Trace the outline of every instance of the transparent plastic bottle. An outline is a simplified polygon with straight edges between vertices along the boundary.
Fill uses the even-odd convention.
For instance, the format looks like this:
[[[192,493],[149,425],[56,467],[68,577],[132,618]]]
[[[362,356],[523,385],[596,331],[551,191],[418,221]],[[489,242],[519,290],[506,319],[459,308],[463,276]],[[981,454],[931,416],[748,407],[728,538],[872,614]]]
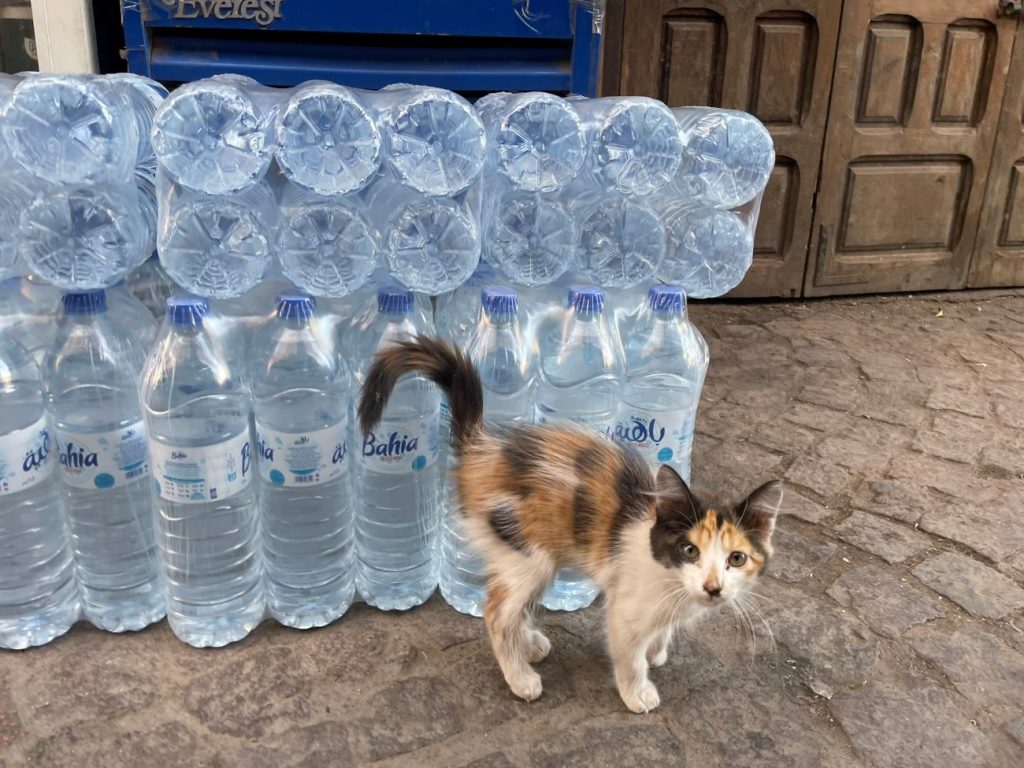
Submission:
[[[707,344],[700,333],[687,319],[685,293],[680,286],[659,285],[649,288],[647,310],[626,341],[626,381],[619,418],[615,430],[615,440],[637,449],[654,470],[662,464],[670,464],[688,483],[690,479],[690,463],[696,412],[709,361]]]
[[[168,300],[166,325],[157,346],[147,360],[141,385],[151,466],[155,482],[158,512],[158,548],[166,587],[167,615],[172,630],[183,641],[196,647],[221,646],[244,638],[262,619],[265,607],[262,574],[262,553],[253,476],[256,470],[251,442],[251,398],[247,384],[229,364],[223,350],[203,325],[209,307],[204,299],[177,295]]]
[[[683,146],[678,125],[672,111],[659,101],[644,97],[607,97],[603,98],[571,100],[571,104],[580,115],[586,128],[591,155],[588,161],[589,171],[600,188],[632,196],[645,196],[665,187],[675,175],[680,165]]]
[[[161,261],[170,277],[185,290],[212,298],[236,298],[255,286],[265,274],[272,260],[272,241],[278,208],[274,194],[267,185],[261,183],[233,195],[208,195],[180,190],[166,201],[168,213],[162,215],[158,246]]]
[[[155,549],[155,518],[145,431],[139,399],[139,377],[145,353],[133,340],[132,331],[117,327],[108,316],[105,292],[101,290],[64,295],[64,316],[44,370],[49,415],[53,427],[67,517],[85,617],[99,628],[114,632],[138,630],[164,617],[165,607]]]
[[[279,113],[276,129],[278,163],[286,176],[293,182],[322,195],[342,194],[360,190],[377,172],[382,159],[382,141],[379,128],[357,92],[341,85],[313,81],[294,89]]]
[[[20,250],[20,223],[22,215],[32,202],[34,196],[30,177],[22,173],[5,172],[0,179],[0,282],[24,274],[27,268],[22,260]]]
[[[500,283],[500,277],[493,267],[485,262],[480,262],[477,268],[465,282],[454,290],[437,297],[435,315],[438,334],[462,347],[467,345],[471,334],[478,322],[481,315],[481,290],[487,285]]]
[[[135,115],[140,106],[128,95],[129,88],[113,80],[95,76],[56,74],[23,78],[16,86],[4,115],[3,132],[14,159],[30,173],[52,183],[76,185],[104,182],[122,183],[130,180],[146,139],[139,132],[146,117]]]
[[[481,250],[481,241],[477,218],[471,201],[420,195],[409,192],[399,184],[377,184],[367,203],[380,222],[382,262],[392,276],[410,289],[430,295],[435,295],[453,290],[464,282],[478,266]]]
[[[356,195],[321,196],[292,183],[286,187],[281,199],[281,218],[277,232],[277,255],[284,275],[298,287],[316,296],[338,297],[348,295],[366,283],[377,267],[378,255],[377,235],[367,216],[364,205]]]
[[[595,286],[575,286],[569,289],[569,312],[564,322],[545,324],[540,341],[540,355],[536,410],[536,421],[540,424],[574,423],[609,436],[613,434],[620,405],[625,371],[621,351],[605,317],[605,292]],[[571,569],[562,569],[540,602],[551,610],[575,610],[589,605],[597,597],[598,589],[581,574]]]
[[[739,216],[732,212],[684,203],[675,203],[661,210],[669,240],[666,255],[658,268],[657,275],[661,280],[681,285],[691,298],[709,298],[723,295],[739,284],[752,264],[754,243],[752,232]]]
[[[133,73],[122,72],[108,75],[105,79],[110,83],[116,84],[124,91],[131,103],[132,113],[135,120],[138,139],[138,154],[136,162],[136,173],[144,173],[152,179],[156,169],[156,158],[150,140],[155,113],[169,93],[161,83],[146,77]]]
[[[152,145],[159,163],[175,181],[193,190],[215,195],[238,192],[259,182],[267,172],[273,156],[270,134],[275,112],[270,105],[257,98],[258,83],[247,78],[229,77],[214,77],[187,84],[177,89],[162,103],[153,120]]]
[[[108,308],[107,317],[123,336],[130,337],[135,346],[141,351],[143,360],[156,339],[158,324],[146,307],[129,291],[124,282],[120,282],[105,291],[105,300]],[[136,379],[141,368],[141,363],[136,369]]]
[[[366,603],[384,610],[406,610],[427,601],[438,584],[437,538],[440,521],[440,490],[438,437],[440,396],[437,387],[422,375],[409,375],[398,381],[378,428],[358,441],[356,529],[357,567],[357,586]],[[413,339],[417,334],[433,334],[433,327],[418,324],[412,292],[403,289],[381,288],[378,292],[378,314],[361,336],[358,379],[361,386],[374,352],[396,341]]]
[[[582,122],[568,101],[547,93],[530,92],[520,94],[496,93],[483,97],[476,106],[488,134],[488,159],[513,188],[528,192],[553,192],[567,185],[580,170],[587,153]]]
[[[651,278],[665,257],[666,245],[665,227],[658,215],[647,204],[616,196],[610,196],[595,205],[582,208],[579,212],[580,240],[578,255],[579,271],[585,279],[607,287],[624,288],[634,286]]]
[[[78,618],[80,607],[69,540],[61,508],[60,488],[52,479],[58,457],[45,412],[45,401],[39,367],[26,349],[6,333],[0,333],[0,648],[21,649],[44,644],[66,632]]]
[[[467,352],[480,374],[484,395],[484,420],[490,426],[531,423],[533,416],[533,387],[535,379],[535,365],[522,335],[518,319],[518,296],[512,288],[489,287],[482,290],[481,299],[484,312],[468,344]],[[465,535],[454,489],[446,487],[447,506],[442,533],[440,588],[445,600],[459,612],[481,617],[485,594],[486,574],[482,560]]]
[[[140,206],[139,191],[133,182],[118,185],[56,186],[41,191],[21,217],[19,235],[22,261],[34,274],[64,290],[85,290],[109,287],[145,261],[152,252],[150,234]]]
[[[385,139],[385,154],[388,166],[399,181],[417,192],[429,195],[452,196],[463,191],[478,178],[484,163],[486,138],[482,122],[469,102],[453,92],[434,87],[395,85],[380,91],[375,99],[382,105],[381,123]]]
[[[53,345],[61,309],[61,291],[34,278],[28,276],[12,278],[0,284],[0,333],[18,342],[27,349],[40,368]]]
[[[673,110],[679,124],[684,146],[676,186],[684,197],[693,202],[724,209],[734,208],[750,201],[765,188],[773,168],[775,157],[772,138],[763,124],[753,116],[743,111],[704,107],[687,107]]]
[[[177,289],[175,285],[160,263],[158,255],[154,252],[152,256],[139,267],[132,271],[125,279],[125,286],[146,308],[154,318],[162,318],[166,305],[166,301]]]
[[[575,217],[556,196],[545,196],[522,192],[508,191],[499,196],[490,208],[486,218],[488,233],[485,239],[485,258],[515,282],[527,285],[539,285],[551,282],[575,266],[579,249],[579,236]]]
[[[350,483],[349,432],[349,377],[332,343],[317,326],[313,297],[283,293],[277,303],[277,319],[263,331],[252,375],[257,434],[260,508],[269,613],[281,623],[300,629],[325,625],[342,616],[353,602],[355,591],[353,502]]]

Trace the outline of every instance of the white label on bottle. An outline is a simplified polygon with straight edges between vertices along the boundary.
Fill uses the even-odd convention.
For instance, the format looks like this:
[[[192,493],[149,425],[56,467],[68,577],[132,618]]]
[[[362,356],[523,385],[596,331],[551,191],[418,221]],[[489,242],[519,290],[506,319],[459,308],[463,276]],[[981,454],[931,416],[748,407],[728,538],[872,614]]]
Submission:
[[[31,425],[0,437],[0,495],[23,491],[48,478],[52,472],[55,463],[51,454],[51,438],[45,416]]]
[[[258,444],[258,467],[260,475],[266,482],[279,487],[295,487],[321,485],[335,479],[342,474],[348,450],[345,423],[340,423],[315,432],[297,433],[277,431],[257,422]]]
[[[245,490],[251,480],[251,448],[248,430],[231,439],[217,445],[197,447],[185,447],[169,446],[154,442],[150,445],[150,458],[154,472],[158,495],[166,500],[178,503],[205,503],[227,499]]]
[[[439,412],[435,411],[426,418],[397,422],[382,423],[377,430],[364,436],[361,444],[360,459],[365,467],[374,471],[400,473],[410,471],[421,471],[434,464],[438,457],[439,425]]]
[[[61,473],[65,484],[76,488],[104,490],[121,487],[150,473],[146,443],[145,423],[140,420],[122,429],[98,433],[83,433],[55,430]]]
[[[620,443],[627,444],[638,450],[648,463],[655,466],[660,464],[684,462],[689,458],[685,455],[690,435],[690,413],[686,410],[635,411],[626,409],[622,413],[617,421],[614,432],[614,439]]]

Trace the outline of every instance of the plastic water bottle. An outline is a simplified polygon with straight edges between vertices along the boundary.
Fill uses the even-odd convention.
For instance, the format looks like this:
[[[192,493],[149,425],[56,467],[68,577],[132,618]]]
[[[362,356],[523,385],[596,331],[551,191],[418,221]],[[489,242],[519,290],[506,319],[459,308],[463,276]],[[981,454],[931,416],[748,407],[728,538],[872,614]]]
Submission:
[[[136,106],[128,94],[128,89],[115,81],[93,76],[61,74],[26,77],[17,84],[4,115],[3,132],[13,157],[30,173],[52,183],[77,185],[101,182],[126,182],[131,178],[146,138],[140,134],[141,121],[135,114]]]
[[[292,181],[322,195],[349,193],[361,189],[376,174],[382,159],[382,141],[379,128],[358,93],[346,87],[327,82],[309,82],[294,90],[279,114],[276,129],[277,158],[283,172]]]
[[[569,291],[569,313],[564,323],[550,323],[543,329],[540,341],[540,359],[537,395],[536,420],[539,424],[574,423],[612,436],[621,400],[624,372],[621,351],[605,317],[605,292],[594,286],[574,286]],[[540,602],[551,610],[576,610],[592,603],[599,590],[581,574],[571,569],[562,569]]]
[[[485,258],[515,282],[527,285],[539,285],[551,282],[576,265],[579,240],[575,217],[557,198],[521,192],[508,191],[498,197],[486,217],[488,233],[485,239]]]
[[[0,335],[10,338],[24,346],[39,366],[43,365],[46,355],[53,345],[61,309],[62,292],[51,286],[28,276],[12,278],[0,284]]]
[[[220,646],[242,639],[260,622],[264,612],[262,556],[253,476],[256,470],[250,435],[251,396],[247,385],[229,365],[223,350],[203,325],[209,307],[204,299],[178,295],[168,300],[165,332],[146,362],[141,389],[158,510],[158,546],[166,587],[167,613],[171,628],[181,640],[196,647]]]
[[[46,418],[44,396],[39,368],[27,350],[4,332],[0,337],[0,648],[19,649],[44,644],[67,631],[78,618],[80,608],[69,541],[61,509],[59,486],[52,479],[57,457],[51,431]]]
[[[659,101],[645,97],[605,98],[575,100],[570,103],[579,113],[587,130],[591,156],[588,164],[597,186],[630,196],[646,196],[667,185],[679,169],[683,145],[678,125],[672,111]]]
[[[169,93],[162,84],[149,78],[132,73],[121,72],[106,76],[106,80],[121,87],[131,103],[131,112],[136,123],[138,139],[138,154],[136,162],[136,173],[143,172],[152,178],[156,169],[156,158],[150,139],[155,113]]]
[[[119,185],[59,186],[48,189],[39,194],[21,217],[19,234],[21,259],[29,269],[47,282],[66,290],[85,290],[109,287],[144,262],[152,252],[151,233],[144,218],[136,185],[131,182]]]
[[[497,93],[486,96],[476,103],[477,110],[487,130],[489,160],[514,189],[531,192],[551,192],[562,188],[577,175],[586,155],[585,138],[581,121],[569,102],[550,94],[533,92],[520,94]]]
[[[469,339],[481,316],[481,291],[485,286],[500,283],[500,277],[493,267],[482,260],[471,276],[460,286],[454,290],[437,297],[435,318],[438,334],[461,347],[467,346]]]
[[[437,537],[440,520],[440,484],[438,454],[439,393],[435,385],[421,375],[408,375],[398,382],[378,428],[358,441],[356,533],[358,590],[368,604],[384,610],[403,610],[421,604],[430,597],[438,583]],[[409,340],[420,333],[431,334],[434,329],[417,324],[412,293],[406,290],[382,288],[378,291],[378,315],[363,337],[358,379],[361,386],[373,352],[396,341]]]
[[[681,285],[691,298],[709,298],[723,295],[739,284],[752,264],[753,254],[753,236],[746,224],[735,213],[701,206],[677,204],[662,210],[668,237],[667,253],[658,270],[657,275],[660,280]]]
[[[163,103],[153,119],[152,145],[159,163],[175,181],[193,190],[216,195],[238,192],[258,182],[266,173],[273,156],[272,144],[268,136],[274,116],[274,109],[265,110],[255,97],[255,81],[231,77],[214,77],[184,85],[173,92]]]
[[[750,201],[765,188],[773,168],[775,157],[772,138],[763,124],[753,116],[742,111],[703,107],[687,107],[674,110],[682,134],[684,146],[676,184],[682,194],[691,201],[725,209],[734,208]]]
[[[258,446],[259,497],[269,613],[282,624],[301,629],[326,625],[343,615],[353,601],[355,592],[353,509],[349,465],[349,377],[333,347],[317,327],[314,301],[310,296],[282,294],[277,303],[277,317],[257,344],[258,352],[252,374]]]
[[[160,263],[158,255],[155,253],[139,267],[132,271],[125,279],[125,286],[146,308],[154,318],[162,318],[165,310],[166,301],[177,289],[175,285]]]
[[[166,221],[161,223],[158,247],[161,260],[167,272],[175,282],[187,291],[212,298],[236,298],[255,286],[264,275],[272,260],[272,241],[278,208],[274,196],[268,185],[260,183],[234,195],[208,195],[181,190],[170,198],[167,205]]]
[[[482,122],[469,102],[453,92],[433,87],[394,85],[382,90],[377,97],[378,101],[386,102],[381,118],[385,141],[386,160],[395,177],[403,184],[422,194],[449,196],[462,192],[479,177],[485,158],[485,134]]]
[[[636,448],[655,471],[661,464],[671,465],[688,483],[690,479],[690,462],[696,412],[709,361],[707,344],[699,332],[687,319],[685,293],[680,286],[659,285],[649,289],[646,313],[626,340],[626,359],[627,373],[620,415],[615,428],[615,440]]]
[[[376,268],[378,259],[377,235],[367,216],[363,203],[355,196],[320,196],[297,185],[289,185],[282,194],[281,217],[277,233],[277,254],[284,275],[298,287],[316,296],[338,297],[348,295],[366,283]]]
[[[531,423],[533,416],[533,386],[535,378],[535,366],[522,335],[518,319],[518,296],[512,288],[490,287],[483,289],[481,299],[484,313],[469,342],[467,352],[479,372],[484,392],[484,418],[488,426]],[[443,529],[440,587],[445,600],[458,611],[480,617],[485,595],[486,574],[482,560],[465,535],[455,493],[448,487],[448,507]]]
[[[66,293],[63,302],[64,314],[54,347],[47,358],[44,375],[67,516],[85,617],[99,628],[115,632],[138,630],[164,617],[165,608],[155,550],[154,511],[145,427],[140,409],[138,381],[145,355],[128,330],[116,327],[108,316],[105,292]]]
[[[381,230],[383,262],[390,274],[411,290],[431,295],[448,292],[462,284],[473,272],[479,262],[481,247],[480,233],[470,205],[446,197],[432,197],[403,193],[400,185],[393,185],[389,193],[374,196],[370,205],[383,213],[391,214]]]
[[[135,346],[141,351],[143,360],[157,337],[158,324],[152,315],[142,302],[137,299],[122,280],[104,292],[108,311],[107,316],[109,320],[121,333],[123,337],[130,337]],[[141,363],[136,369],[137,374],[141,367]]]
[[[580,211],[580,226],[579,269],[585,279],[607,287],[624,288],[634,286],[651,278],[664,259],[666,250],[666,237],[665,228],[659,216],[646,204],[616,196],[606,198],[596,205]]]
[[[30,178],[23,174],[5,172],[0,179],[0,282],[23,274],[27,266],[22,262],[20,250],[20,224],[21,216],[31,203],[34,197]]]

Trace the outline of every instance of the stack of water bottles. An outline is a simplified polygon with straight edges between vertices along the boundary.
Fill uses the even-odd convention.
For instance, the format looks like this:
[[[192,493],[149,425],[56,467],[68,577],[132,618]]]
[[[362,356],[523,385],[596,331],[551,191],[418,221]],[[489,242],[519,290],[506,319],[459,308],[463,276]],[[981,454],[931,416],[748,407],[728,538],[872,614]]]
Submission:
[[[669,463],[688,478],[695,413],[708,361],[706,344],[686,316],[686,297],[719,295],[736,285],[750,265],[757,212],[774,158],[770,138],[754,117],[724,110],[670,110],[650,98],[564,99],[545,94],[492,94],[473,107],[450,91],[401,85],[370,94],[319,81],[278,91],[234,75],[186,85],[164,100],[158,85],[133,77],[39,77],[0,80],[0,160],[8,170],[0,203],[20,233],[0,232],[0,322],[0,647],[19,648],[48,642],[81,618],[109,631],[139,630],[166,615],[175,634],[194,646],[218,646],[241,639],[268,615],[293,628],[322,626],[340,618],[357,598],[383,610],[404,610],[426,601],[437,587],[459,611],[480,615],[485,572],[460,529],[457,502],[448,486],[448,406],[435,386],[419,375],[402,378],[376,432],[358,435],[351,414],[373,353],[396,340],[437,333],[467,349],[484,381],[486,423],[577,423],[639,449],[652,466]],[[542,599],[550,609],[573,610],[594,600],[594,585],[567,569]],[[155,237],[161,256],[147,261]]]
[[[154,186],[155,162],[149,140],[152,119],[167,91],[154,81],[136,75],[122,74],[110,76],[33,75],[24,77],[0,75],[0,161],[4,169],[0,189],[0,281],[30,273],[60,288],[100,288],[113,285],[154,253],[156,205]]]
[[[480,181],[485,142],[483,127],[473,107],[464,98],[444,89],[396,85],[372,93],[316,80],[292,89],[268,89],[247,78],[225,74],[181,87],[165,102],[154,120],[153,144],[159,163],[159,254],[169,274],[181,286],[197,294],[217,298],[239,297],[276,270],[297,286],[317,297],[343,297],[364,285],[380,264],[409,288],[429,294],[450,290],[463,282],[477,266],[481,245],[479,225]]]

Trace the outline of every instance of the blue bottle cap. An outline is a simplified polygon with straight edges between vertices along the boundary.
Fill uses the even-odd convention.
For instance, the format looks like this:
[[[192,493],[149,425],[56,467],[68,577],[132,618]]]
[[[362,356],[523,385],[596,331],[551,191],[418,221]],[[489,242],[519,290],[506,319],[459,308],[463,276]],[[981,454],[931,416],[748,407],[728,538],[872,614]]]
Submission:
[[[209,310],[209,305],[206,299],[186,294],[177,294],[168,298],[166,304],[166,316],[169,323],[174,326],[187,327],[201,325]]]
[[[390,314],[407,314],[412,310],[413,304],[413,295],[411,291],[405,288],[399,287],[383,287],[378,290],[377,297],[379,312]]]
[[[315,314],[316,300],[310,295],[298,293],[283,293],[278,296],[276,308],[277,318],[307,321]]]
[[[578,314],[602,314],[605,300],[605,293],[603,289],[596,286],[580,285],[569,288],[569,302]]]
[[[648,307],[657,312],[668,312],[674,314],[681,314],[686,306],[686,297],[684,289],[677,285],[655,285],[648,290]]]
[[[514,289],[502,286],[486,286],[481,293],[481,301],[485,314],[492,319],[510,319],[518,313],[518,295]]]
[[[61,300],[65,314],[80,315],[91,315],[106,312],[107,306],[105,291],[101,289],[81,292],[66,292]]]

